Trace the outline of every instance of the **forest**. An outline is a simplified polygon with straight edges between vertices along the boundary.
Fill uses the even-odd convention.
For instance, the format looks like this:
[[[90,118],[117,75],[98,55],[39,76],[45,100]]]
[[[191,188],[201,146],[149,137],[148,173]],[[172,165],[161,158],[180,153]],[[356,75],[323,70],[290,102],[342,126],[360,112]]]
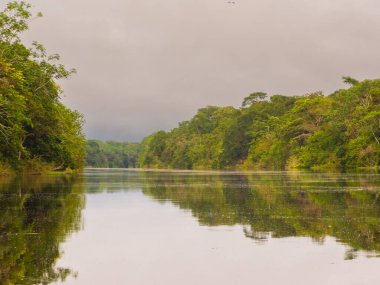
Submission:
[[[137,165],[140,167],[153,168],[200,169],[232,169],[277,170],[305,169],[327,171],[338,171],[362,168],[378,168],[380,164],[380,79],[360,81],[349,77],[342,77],[348,88],[337,91],[326,97],[321,91],[299,96],[268,95],[263,92],[254,92],[244,99],[240,108],[210,106],[200,109],[191,120],[179,123],[178,127],[168,132],[160,131],[152,134],[142,141]]]
[[[136,167],[138,151],[139,151],[139,144],[137,143],[120,142],[108,141],[105,142],[97,140],[88,140],[86,146],[85,165],[88,166],[98,168],[134,168]]]
[[[83,117],[79,112],[71,110],[61,103],[60,98],[63,91],[56,81],[68,78],[76,71],[67,69],[59,62],[60,58],[58,54],[48,55],[43,45],[34,41],[31,47],[27,47],[20,38],[20,34],[28,29],[28,25],[31,20],[42,16],[42,14],[33,15],[30,11],[31,6],[23,1],[19,2],[14,1],[8,3],[5,9],[0,14],[0,174],[6,174],[15,171],[23,171],[40,172],[46,169],[52,170],[77,169],[82,167],[84,159],[85,140],[82,128],[84,121]]]

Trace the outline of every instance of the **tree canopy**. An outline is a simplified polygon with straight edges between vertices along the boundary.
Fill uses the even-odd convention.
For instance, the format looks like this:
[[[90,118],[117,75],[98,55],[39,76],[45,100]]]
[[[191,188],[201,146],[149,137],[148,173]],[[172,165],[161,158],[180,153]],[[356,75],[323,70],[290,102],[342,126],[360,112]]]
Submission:
[[[85,141],[82,131],[83,117],[79,112],[70,110],[61,103],[60,98],[62,91],[57,83],[58,79],[68,78],[76,71],[66,69],[59,61],[60,57],[56,54],[48,55],[44,47],[40,43],[34,42],[32,47],[25,47],[20,38],[20,33],[28,29],[28,24],[32,16],[30,12],[30,4],[14,1],[7,4],[6,8],[0,13],[0,166],[9,166],[15,169],[30,168],[35,170],[42,164],[50,164],[52,168],[79,168],[83,165],[84,145]],[[38,12],[37,17],[43,16]]]
[[[360,82],[350,77],[343,77],[344,82],[350,85],[349,89],[339,90],[328,96],[324,96],[322,92],[316,92],[300,96],[291,96],[275,95],[268,97],[264,92],[255,92],[245,98],[241,108],[211,106],[200,109],[192,119],[180,123],[178,127],[168,132],[160,131],[149,136],[143,140],[137,166],[144,167],[198,169],[293,169],[338,170],[362,168],[377,168],[380,164],[380,80],[365,80]]]
[[[139,149],[139,143],[118,142],[110,141],[105,142],[97,140],[88,140],[86,147],[86,154],[85,165],[89,167],[102,168],[132,168],[136,167],[137,157]]]

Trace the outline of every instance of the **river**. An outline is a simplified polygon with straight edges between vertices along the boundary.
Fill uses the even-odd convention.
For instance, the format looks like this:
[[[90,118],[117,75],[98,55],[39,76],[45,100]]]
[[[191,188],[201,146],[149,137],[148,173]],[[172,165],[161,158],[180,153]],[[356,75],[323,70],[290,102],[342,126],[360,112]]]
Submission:
[[[136,285],[219,284],[380,284],[380,175],[372,173],[335,174],[299,172],[218,172],[176,171],[142,171],[117,169],[113,170],[87,170],[75,176],[27,176],[0,179],[0,284],[129,284]]]

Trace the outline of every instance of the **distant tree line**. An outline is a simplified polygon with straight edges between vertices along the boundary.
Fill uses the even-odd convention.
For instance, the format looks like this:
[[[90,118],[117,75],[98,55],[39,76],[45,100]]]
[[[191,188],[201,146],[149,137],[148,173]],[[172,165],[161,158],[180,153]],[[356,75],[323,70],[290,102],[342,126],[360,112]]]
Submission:
[[[324,96],[320,91],[302,96],[289,96],[277,95],[269,96],[262,92],[256,92],[245,98],[241,108],[208,106],[199,110],[191,120],[182,122],[174,129],[169,132],[161,131],[152,134],[142,141],[137,163],[138,167],[192,169],[266,169],[270,170],[287,169],[337,170],[361,168],[378,168],[380,164],[380,79],[360,81],[344,76],[345,83],[349,84],[351,88],[339,90],[328,96]]]
[[[139,144],[137,143],[120,142],[108,141],[105,142],[97,140],[88,140],[86,147],[86,156],[85,162],[86,166],[100,168],[134,168],[136,167]]]
[[[83,119],[82,115],[65,107],[60,101],[60,95],[62,91],[57,83],[58,79],[68,78],[76,70],[67,70],[59,61],[59,54],[49,55],[41,44],[34,42],[31,48],[25,46],[20,39],[20,33],[28,29],[28,24],[32,17],[29,4],[14,1],[7,4],[5,9],[0,12],[0,174],[15,170],[28,169],[34,171],[39,171],[46,166],[52,169],[79,168],[83,166],[85,141],[82,131]]]

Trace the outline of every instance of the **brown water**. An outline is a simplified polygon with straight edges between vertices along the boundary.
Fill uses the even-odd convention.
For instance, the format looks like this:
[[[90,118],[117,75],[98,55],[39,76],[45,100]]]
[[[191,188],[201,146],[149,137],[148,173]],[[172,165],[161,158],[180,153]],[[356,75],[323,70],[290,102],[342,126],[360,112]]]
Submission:
[[[75,177],[28,177],[0,180],[0,284],[218,284],[380,284],[380,174],[331,174],[272,172],[248,173],[199,172],[162,172],[111,170],[89,170]]]

